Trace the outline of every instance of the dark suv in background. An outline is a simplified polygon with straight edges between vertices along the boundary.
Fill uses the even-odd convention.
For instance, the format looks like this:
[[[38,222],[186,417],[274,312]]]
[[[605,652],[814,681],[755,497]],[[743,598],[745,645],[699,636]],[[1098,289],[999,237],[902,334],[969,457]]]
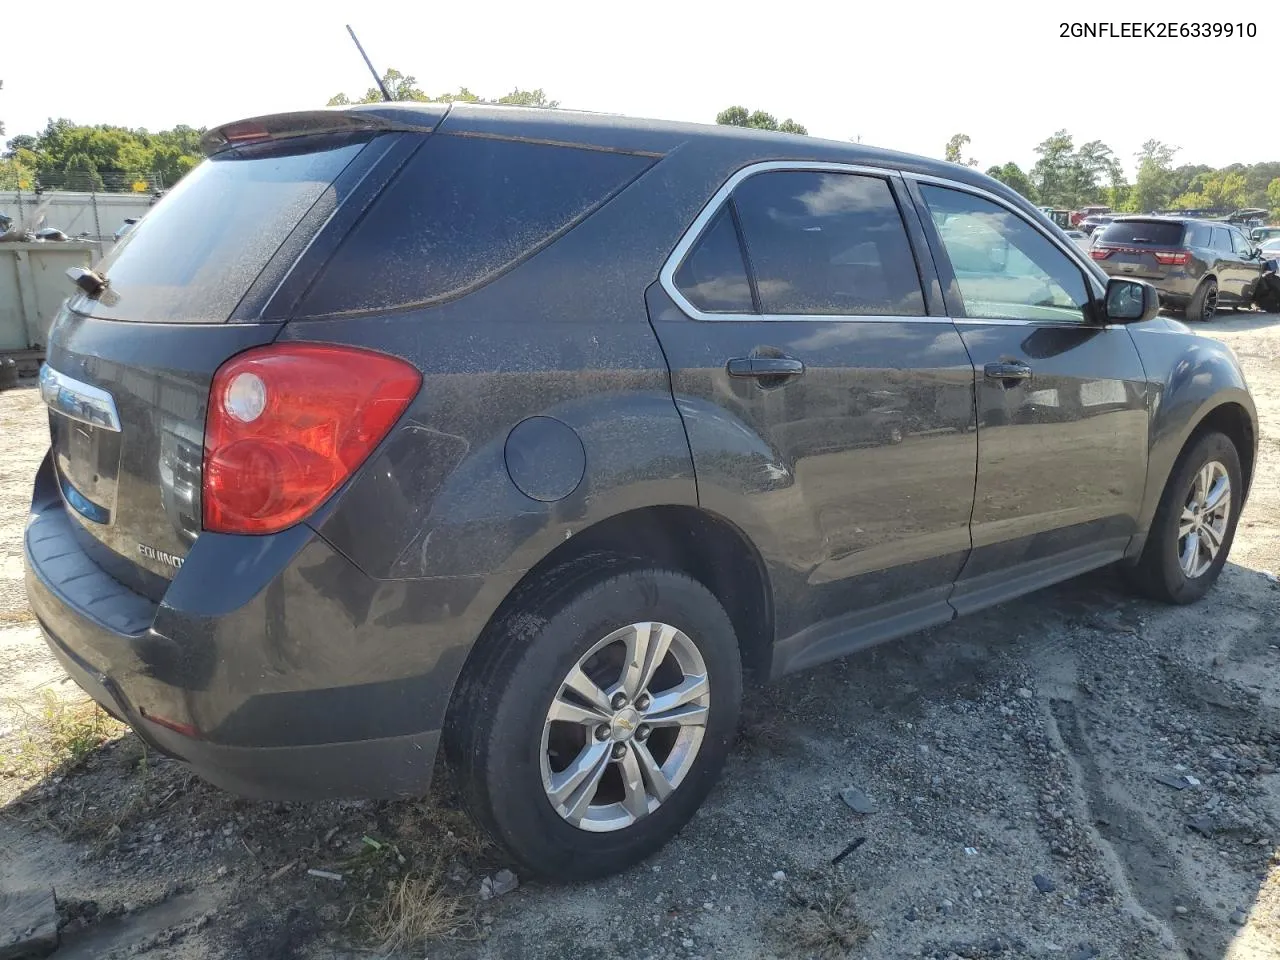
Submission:
[[[1188,321],[1211,321],[1219,306],[1251,307],[1259,278],[1264,273],[1264,262],[1254,244],[1234,224],[1193,219],[1135,216],[1118,218],[1106,227],[1089,252],[1091,257],[1111,276],[1139,278],[1156,286],[1163,306],[1185,311]]]
[[[745,672],[775,678],[1118,561],[1147,594],[1178,604],[1199,599],[1222,571],[1249,485],[1258,437],[1254,406],[1233,353],[1163,317],[1150,285],[1107,276],[1018,193],[967,167],[808,137],[520,108],[392,104],[272,116],[221,126],[204,140],[209,156],[121,240],[54,320],[42,379],[53,445],[37,475],[25,546],[28,598],[54,652],[74,679],[150,744],[234,792],[277,798],[421,795],[442,745],[471,814],[523,864],[548,876],[585,878],[618,870],[653,851],[685,823],[711,788],[734,740]]]

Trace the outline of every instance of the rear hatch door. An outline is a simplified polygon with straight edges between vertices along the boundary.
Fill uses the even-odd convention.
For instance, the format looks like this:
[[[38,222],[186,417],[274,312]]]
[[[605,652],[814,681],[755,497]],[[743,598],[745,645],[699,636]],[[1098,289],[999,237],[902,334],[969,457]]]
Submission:
[[[1109,274],[1151,280],[1161,280],[1179,265],[1172,263],[1183,250],[1183,225],[1176,222],[1127,220],[1114,222],[1106,226],[1091,252],[1095,260],[1099,260]]]
[[[78,294],[65,303],[51,329],[41,384],[49,412],[53,459],[58,484],[83,548],[113,577],[158,601],[201,529],[201,485],[204,425],[209,386],[216,369],[231,355],[275,339],[283,323],[260,321],[266,310],[278,318],[280,292],[297,283],[289,271],[325,228],[336,229],[345,202],[357,203],[377,177],[369,172],[409,146],[409,135],[376,120],[366,125],[329,120],[332,128],[272,135],[273,117],[220,129],[212,134],[214,154],[194,169],[121,240],[95,270],[109,282],[98,295]]]

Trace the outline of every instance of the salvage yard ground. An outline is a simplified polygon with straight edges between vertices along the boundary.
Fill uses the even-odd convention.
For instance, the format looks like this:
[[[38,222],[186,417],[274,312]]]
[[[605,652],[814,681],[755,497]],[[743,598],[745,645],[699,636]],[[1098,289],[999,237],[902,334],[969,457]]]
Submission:
[[[1253,492],[1222,580],[1200,606],[1174,609],[1130,598],[1108,570],[753,692],[722,784],[683,834],[655,858],[623,875],[591,886],[550,886],[525,879],[515,890],[485,899],[506,864],[458,810],[443,769],[431,796],[419,802],[286,804],[240,801],[194,779],[178,763],[148,754],[128,731],[81,704],[41,642],[22,592],[21,536],[32,477],[48,440],[43,410],[33,387],[0,393],[0,891],[53,885],[64,925],[58,958],[331,958],[387,954],[430,958],[865,957],[1024,957],[1249,960],[1280,957],[1280,565],[1280,318],[1225,314],[1208,329],[1240,354],[1258,402],[1263,438]],[[838,796],[849,785],[861,789],[875,811],[857,814]]]

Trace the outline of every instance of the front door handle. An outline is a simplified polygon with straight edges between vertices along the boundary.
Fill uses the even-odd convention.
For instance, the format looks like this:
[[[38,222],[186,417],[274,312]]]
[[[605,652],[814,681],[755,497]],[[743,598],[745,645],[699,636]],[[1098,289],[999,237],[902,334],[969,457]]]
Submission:
[[[732,377],[764,379],[775,378],[790,378],[804,374],[805,367],[802,361],[789,357],[769,357],[753,356],[751,357],[730,359],[727,364],[727,373]]]
[[[1032,369],[1024,363],[1018,362],[1002,362],[987,363],[984,368],[985,379],[999,381],[1006,387],[1014,386],[1019,381],[1024,381],[1032,378]]]

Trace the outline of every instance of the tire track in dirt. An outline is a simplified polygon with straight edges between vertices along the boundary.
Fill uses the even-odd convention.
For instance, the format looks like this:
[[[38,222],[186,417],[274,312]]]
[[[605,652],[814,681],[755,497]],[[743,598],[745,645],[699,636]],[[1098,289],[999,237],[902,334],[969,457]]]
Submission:
[[[1123,874],[1124,884],[1116,884],[1134,904],[1168,932],[1190,958],[1217,958],[1225,956],[1231,933],[1211,921],[1207,911],[1201,911],[1196,921],[1182,925],[1175,932],[1164,919],[1174,915],[1176,906],[1200,903],[1200,897],[1177,869],[1175,855],[1147,824],[1143,816],[1121,798],[1118,790],[1111,789],[1089,744],[1086,724],[1072,699],[1054,698],[1049,703],[1049,720],[1058,737],[1066,748],[1077,772],[1087,808],[1087,825],[1099,847],[1109,852]]]

